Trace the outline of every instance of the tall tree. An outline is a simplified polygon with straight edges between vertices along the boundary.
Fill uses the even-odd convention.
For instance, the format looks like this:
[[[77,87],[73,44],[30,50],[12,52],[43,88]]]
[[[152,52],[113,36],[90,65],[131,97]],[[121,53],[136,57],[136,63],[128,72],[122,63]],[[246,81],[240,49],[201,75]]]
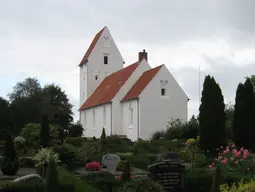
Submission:
[[[38,80],[39,79],[33,78],[28,78],[21,82],[18,82],[13,88],[13,92],[9,94],[9,97],[11,101],[14,101],[15,99],[22,98],[28,98],[41,91],[41,86]]]
[[[225,107],[224,100],[221,90],[219,86],[216,82],[214,78],[208,75],[206,76],[204,81],[202,94],[201,103],[199,110],[199,125],[200,131],[199,129],[200,141],[200,147],[202,151],[212,151],[217,148],[221,146],[226,144],[226,126],[225,128],[226,115],[224,111]]]
[[[49,146],[50,141],[49,126],[48,119],[48,115],[44,115],[46,114],[42,115],[42,118],[40,132],[40,145],[44,148]]]
[[[49,114],[51,118],[50,123],[59,125],[66,130],[67,130],[73,119],[72,115],[73,115],[72,109],[73,105],[70,104],[68,97],[64,91],[58,86],[54,84],[50,84],[45,86],[42,91],[42,96],[44,99],[45,107],[47,104],[47,110],[49,111],[44,111]]]
[[[22,128],[27,124],[30,123],[38,123],[40,122],[41,106],[40,106],[42,102],[40,96],[39,98],[41,91],[41,87],[38,80],[35,78],[28,78],[23,81],[16,84],[13,89],[13,92],[9,94],[9,96],[11,103],[10,107],[12,111],[13,115],[13,125],[14,123],[13,131],[13,135],[17,135],[21,129]]]
[[[68,136],[73,137],[81,137],[83,135],[84,129],[78,120],[76,123],[72,123],[69,128],[68,131]]]
[[[235,104],[235,110],[234,115],[233,126],[234,140],[237,146],[244,147],[255,150],[255,139],[254,141],[255,135],[255,97],[253,87],[251,82],[249,78],[247,78],[244,84],[240,83],[238,86],[236,93]]]
[[[14,121],[14,132],[13,134],[17,135],[24,126],[29,123],[40,123],[41,115],[43,114],[47,114],[49,118],[49,123],[59,125],[63,129],[67,130],[69,125],[73,120],[72,105],[71,105],[67,96],[64,91],[63,92],[59,86],[53,84],[47,85],[42,89],[39,81],[35,78],[27,78],[22,82],[18,82],[14,88],[13,87],[13,92],[9,94],[11,102],[11,110],[13,111]]]
[[[9,103],[8,101],[0,97],[0,140],[4,140],[6,137],[8,131],[9,133],[12,128],[12,114]]]

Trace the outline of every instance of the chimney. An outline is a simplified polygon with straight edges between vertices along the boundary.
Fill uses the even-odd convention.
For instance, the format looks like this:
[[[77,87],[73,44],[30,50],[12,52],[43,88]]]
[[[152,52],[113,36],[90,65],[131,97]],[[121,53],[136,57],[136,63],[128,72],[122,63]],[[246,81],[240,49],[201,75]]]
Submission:
[[[144,58],[147,62],[148,57],[147,59],[147,51],[146,53],[145,49],[143,49],[143,52],[139,52],[139,62],[141,62]]]

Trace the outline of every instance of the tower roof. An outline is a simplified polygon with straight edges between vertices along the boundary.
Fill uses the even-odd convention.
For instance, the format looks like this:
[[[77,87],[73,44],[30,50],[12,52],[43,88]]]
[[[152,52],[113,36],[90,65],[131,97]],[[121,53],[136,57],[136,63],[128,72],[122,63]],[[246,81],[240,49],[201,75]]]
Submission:
[[[79,110],[83,110],[88,108],[93,107],[107,103],[112,101],[112,100],[121,88],[129,78],[138,66],[140,62],[137,62],[124,68],[106,77],[98,87],[93,93],[85,102],[80,108]]]
[[[87,61],[89,56],[93,50],[101,35],[106,27],[106,26],[98,32],[95,36],[86,52],[84,56],[79,65],[80,66]]]

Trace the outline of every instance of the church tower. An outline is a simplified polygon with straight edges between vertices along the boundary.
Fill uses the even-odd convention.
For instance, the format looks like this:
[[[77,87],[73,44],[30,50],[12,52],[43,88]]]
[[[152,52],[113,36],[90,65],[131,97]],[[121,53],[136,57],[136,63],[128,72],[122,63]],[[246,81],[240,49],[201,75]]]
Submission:
[[[107,27],[102,28],[95,36],[79,65],[80,71],[80,107],[84,103],[100,84],[104,79],[104,78],[113,73],[123,68],[124,61]]]

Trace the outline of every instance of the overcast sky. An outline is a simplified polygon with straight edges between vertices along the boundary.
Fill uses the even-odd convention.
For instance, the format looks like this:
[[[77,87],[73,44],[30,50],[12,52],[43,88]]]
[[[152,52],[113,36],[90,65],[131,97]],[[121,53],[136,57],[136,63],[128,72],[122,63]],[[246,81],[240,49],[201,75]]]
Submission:
[[[16,83],[28,77],[37,77],[43,85],[49,83],[55,83],[61,86],[67,93],[71,102],[75,106],[73,110],[78,119],[79,87],[79,72],[78,65],[95,34],[104,26],[108,26],[122,54],[126,63],[131,63],[137,60],[137,53],[143,49],[148,51],[149,62],[152,67],[165,64],[190,98],[189,107],[189,117],[193,114],[198,115],[198,66],[201,66],[201,89],[205,75],[209,74],[214,76],[216,80],[221,86],[226,104],[234,101],[236,88],[239,82],[243,81],[244,77],[255,73],[255,27],[254,22],[255,14],[254,10],[255,1],[251,0],[242,1],[238,0],[213,0],[209,1],[201,0],[138,0],[123,1],[111,0],[104,1],[74,0],[1,0],[0,11],[0,96],[6,97]]]

